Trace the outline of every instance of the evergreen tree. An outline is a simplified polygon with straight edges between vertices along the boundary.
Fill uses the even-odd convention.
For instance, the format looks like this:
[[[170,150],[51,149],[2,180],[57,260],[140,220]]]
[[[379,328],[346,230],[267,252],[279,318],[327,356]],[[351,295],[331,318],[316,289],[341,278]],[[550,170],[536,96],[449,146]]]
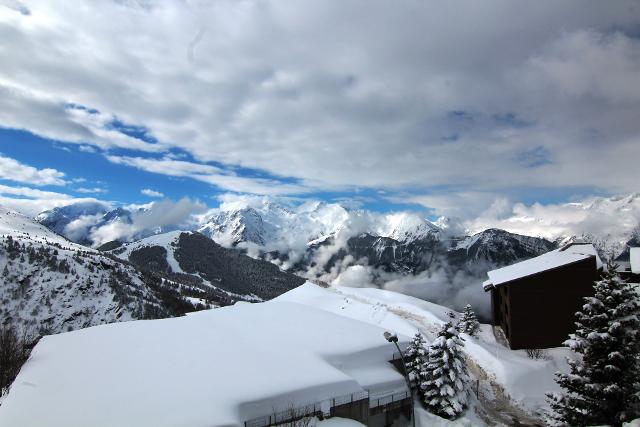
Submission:
[[[480,326],[476,316],[470,304],[467,304],[464,308],[462,315],[459,321],[456,326],[458,331],[469,334],[471,336],[476,337]]]
[[[425,340],[422,334],[418,332],[414,337],[412,342],[405,351],[405,359],[407,367],[407,374],[411,382],[414,383],[420,384],[423,379],[422,374],[424,367],[427,362],[427,358],[428,352],[425,346]]]
[[[556,382],[564,389],[564,393],[548,393],[547,397],[553,411],[549,420],[560,425],[573,425],[577,426],[610,424],[618,426],[623,422],[637,417],[638,385],[637,381],[640,376],[640,368],[637,356],[640,350],[640,314],[637,296],[629,284],[625,283],[615,272],[611,265],[594,287],[594,296],[586,298],[582,310],[576,313],[576,332],[564,343],[582,356],[576,360],[569,360],[570,374],[556,373]]]
[[[466,408],[468,396],[467,389],[468,375],[462,350],[463,340],[459,337],[458,332],[451,322],[447,322],[429,348],[428,362],[425,368],[425,379],[421,384],[424,402],[428,410],[440,416],[447,418],[455,418]]]

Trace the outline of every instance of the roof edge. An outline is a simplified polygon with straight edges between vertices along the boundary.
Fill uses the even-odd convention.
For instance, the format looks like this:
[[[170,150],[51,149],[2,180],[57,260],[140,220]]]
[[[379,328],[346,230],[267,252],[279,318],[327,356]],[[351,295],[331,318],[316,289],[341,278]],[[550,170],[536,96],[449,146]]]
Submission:
[[[535,272],[521,276],[517,278],[507,281],[495,284],[491,282],[491,289],[501,286],[506,285],[512,282],[525,278],[533,276],[550,271],[556,270],[564,267],[568,265],[572,265],[576,263],[582,262],[588,259],[596,259],[596,272],[602,269],[597,267],[597,260],[595,255],[589,254],[584,254],[585,258],[578,260],[566,263],[558,266]],[[484,287],[484,281],[483,284]]]

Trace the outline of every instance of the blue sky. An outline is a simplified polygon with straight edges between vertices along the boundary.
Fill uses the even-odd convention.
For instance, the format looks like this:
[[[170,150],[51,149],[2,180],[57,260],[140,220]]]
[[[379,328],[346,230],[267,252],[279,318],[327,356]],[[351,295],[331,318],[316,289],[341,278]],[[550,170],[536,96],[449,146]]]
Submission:
[[[70,144],[40,137],[24,130],[0,129],[0,154],[39,169],[51,168],[64,172],[66,180],[70,181],[70,185],[65,185],[63,192],[77,198],[85,198],[92,197],[122,205],[147,203],[157,198],[146,196],[141,190],[149,189],[160,193],[165,197],[175,200],[185,197],[199,200],[211,207],[220,205],[217,196],[228,193],[224,189],[186,177],[175,177],[146,171],[108,161],[102,153],[87,149],[85,145]],[[410,209],[426,211],[424,207],[414,203],[398,203],[388,200],[373,190],[361,190],[348,192],[310,192],[299,199],[316,199],[331,202],[338,202],[350,206],[384,212]],[[54,192],[62,191],[60,185],[39,185],[37,189]],[[0,179],[0,183],[9,186],[20,186],[24,184],[6,178]],[[239,176],[258,176],[254,171],[240,170]],[[113,150],[109,154],[120,155],[131,154],[130,150]],[[179,155],[183,158],[190,157],[182,151]]]
[[[427,2],[397,6],[381,2],[239,2],[224,0],[196,4],[170,0],[160,3],[102,1],[78,8],[76,1],[14,2],[0,6],[0,149],[0,202],[31,215],[45,209],[92,198],[120,204],[145,203],[161,198],[198,200],[213,208],[228,194],[272,197],[293,200],[321,199],[379,211],[414,210],[433,218],[444,215],[468,219],[485,215],[514,216],[518,204],[551,206],[588,197],[638,192],[637,160],[640,156],[640,47],[640,14],[633,0],[614,3],[572,1],[511,5],[496,1],[476,2],[463,0],[457,5]],[[402,31],[380,32],[379,28],[401,24]]]

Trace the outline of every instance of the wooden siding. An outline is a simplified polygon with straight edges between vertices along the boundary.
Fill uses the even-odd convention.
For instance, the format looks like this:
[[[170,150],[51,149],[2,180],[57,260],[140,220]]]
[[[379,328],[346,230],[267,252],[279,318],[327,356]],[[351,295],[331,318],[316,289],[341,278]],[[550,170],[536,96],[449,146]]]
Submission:
[[[593,295],[593,282],[598,279],[598,274],[595,257],[590,258],[509,282],[499,286],[491,291],[492,311],[495,325],[501,327],[512,349],[524,349],[547,348],[560,346],[575,329],[575,313],[584,303],[584,297]]]

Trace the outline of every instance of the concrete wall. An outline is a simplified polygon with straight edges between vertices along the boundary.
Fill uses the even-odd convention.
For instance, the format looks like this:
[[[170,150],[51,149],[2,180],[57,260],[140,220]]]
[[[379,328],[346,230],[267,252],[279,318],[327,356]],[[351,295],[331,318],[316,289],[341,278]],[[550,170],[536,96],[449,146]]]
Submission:
[[[369,416],[369,399],[368,399],[359,400],[340,405],[335,406],[331,408],[331,417],[339,417],[351,419],[358,421],[368,426]]]

